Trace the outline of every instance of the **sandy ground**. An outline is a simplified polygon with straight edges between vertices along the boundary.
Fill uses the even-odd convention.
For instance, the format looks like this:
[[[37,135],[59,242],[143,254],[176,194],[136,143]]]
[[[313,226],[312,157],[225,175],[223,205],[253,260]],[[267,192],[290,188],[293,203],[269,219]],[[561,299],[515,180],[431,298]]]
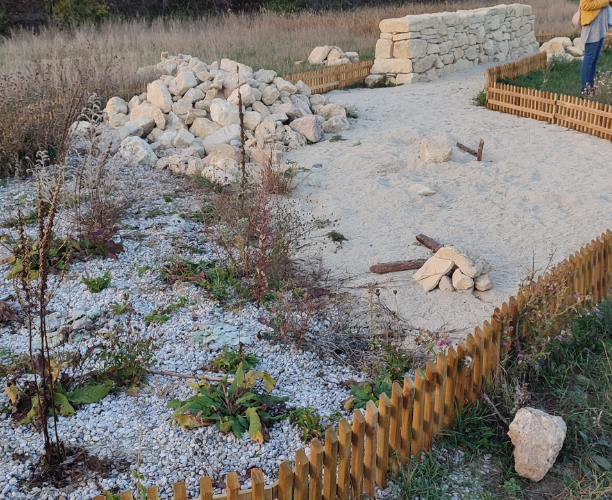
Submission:
[[[296,190],[296,199],[318,219],[338,222],[317,231],[308,250],[338,277],[349,278],[347,286],[355,287],[355,294],[368,295],[361,285],[372,284],[381,289],[381,298],[395,311],[396,303],[392,290],[397,290],[397,310],[410,325],[432,331],[454,330],[449,336],[458,341],[489,317],[494,309],[516,293],[519,280],[528,274],[535,256],[536,269],[544,267],[554,251],[553,262],[559,262],[612,225],[612,143],[565,128],[476,107],[472,99],[484,86],[484,65],[431,82],[383,89],[359,89],[328,94],[332,102],[355,104],[359,116],[338,142],[325,141],[290,154],[290,158],[311,171]],[[482,257],[493,265],[492,291],[469,293],[435,291],[427,293],[412,278],[415,270],[378,276],[367,270],[374,263],[430,257],[430,251],[416,242],[415,235],[422,233]],[[428,165],[417,157],[422,138],[443,134],[475,149],[481,137],[485,142],[482,164],[456,147],[449,162]],[[419,183],[431,187],[437,194],[425,197],[409,191],[410,185]],[[340,248],[323,236],[334,229],[349,239]]]

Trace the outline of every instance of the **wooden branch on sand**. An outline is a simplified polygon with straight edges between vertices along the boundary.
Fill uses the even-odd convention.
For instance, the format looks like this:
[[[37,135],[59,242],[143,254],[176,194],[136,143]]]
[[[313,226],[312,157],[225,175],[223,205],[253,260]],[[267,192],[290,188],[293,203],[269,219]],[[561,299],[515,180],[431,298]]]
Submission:
[[[417,241],[428,248],[433,252],[435,253],[441,248],[444,246],[431,238],[423,234],[417,234],[416,237]]]
[[[458,148],[476,157],[477,161],[482,161],[482,155],[484,144],[484,140],[480,138],[478,149],[477,151],[470,148],[458,142],[456,144]]]
[[[225,377],[211,376],[204,375],[200,376],[196,376],[191,374],[184,374],[176,372],[157,370],[147,369],[147,372],[154,375],[160,375],[195,380],[201,380],[202,378],[209,381],[218,382],[222,381]],[[233,378],[228,378],[229,383],[233,382]]]
[[[426,259],[414,259],[416,260],[403,261],[399,261],[388,263],[382,263],[376,264],[371,266],[369,270],[373,273],[380,274],[409,270],[413,270],[420,269],[426,261]]]

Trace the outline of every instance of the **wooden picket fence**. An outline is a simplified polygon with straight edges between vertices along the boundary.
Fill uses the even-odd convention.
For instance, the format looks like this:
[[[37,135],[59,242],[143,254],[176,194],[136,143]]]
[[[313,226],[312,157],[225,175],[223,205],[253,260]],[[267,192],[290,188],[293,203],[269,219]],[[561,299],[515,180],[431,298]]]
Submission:
[[[289,75],[284,78],[294,84],[301,80],[310,87],[312,93],[324,93],[334,89],[343,88],[350,86],[357,83],[362,83],[369,74],[374,61],[370,60],[346,65],[325,67],[321,69]]]
[[[612,106],[594,101],[542,91],[499,83],[498,80],[504,78],[513,79],[520,75],[525,74],[537,69],[542,69],[546,67],[546,53],[540,53],[512,63],[505,64],[487,69],[486,76],[487,107],[492,110],[501,111],[519,116],[532,118],[573,129],[612,141]]]
[[[310,458],[302,448],[295,453],[294,468],[287,460],[280,463],[277,481],[265,487],[263,472],[259,468],[251,471],[252,489],[241,490],[237,472],[226,475],[226,493],[214,495],[211,477],[200,478],[200,500],[352,500],[376,497],[376,485],[383,490],[387,485],[388,475],[397,476],[400,468],[411,459],[418,459],[421,452],[429,450],[437,432],[451,427],[458,413],[476,400],[485,388],[491,387],[500,371],[502,357],[512,345],[521,315],[530,298],[541,286],[549,290],[551,286],[563,282],[568,287],[555,287],[551,299],[551,311],[556,300],[578,300],[598,302],[609,296],[612,282],[612,232],[608,230],[552,269],[526,290],[494,310],[490,320],[468,335],[465,342],[427,362],[425,370],[417,370],[413,379],[406,375],[402,384],[394,382],[390,399],[385,393],[381,395],[377,406],[369,400],[364,414],[359,410],[354,411],[352,425],[345,419],[340,420],[337,433],[330,428],[326,431],[324,446],[317,438],[310,442]],[[174,500],[188,500],[185,482],[174,483]],[[158,500],[158,487],[147,487],[147,500]],[[120,500],[133,500],[132,492],[121,492]],[[96,496],[93,500],[104,500],[104,496]],[[556,290],[562,290],[557,297]]]

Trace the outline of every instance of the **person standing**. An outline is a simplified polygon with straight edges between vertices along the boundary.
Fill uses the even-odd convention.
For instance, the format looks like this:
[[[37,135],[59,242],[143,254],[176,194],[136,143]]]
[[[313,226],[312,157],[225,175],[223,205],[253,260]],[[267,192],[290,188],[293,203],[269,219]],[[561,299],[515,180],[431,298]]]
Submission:
[[[581,97],[588,97],[592,96],[594,88],[594,80],[598,61],[608,29],[608,6],[612,4],[612,0],[581,0],[580,5],[580,18],[582,27],[581,32],[581,40],[585,47],[581,70],[581,85],[582,92]]]

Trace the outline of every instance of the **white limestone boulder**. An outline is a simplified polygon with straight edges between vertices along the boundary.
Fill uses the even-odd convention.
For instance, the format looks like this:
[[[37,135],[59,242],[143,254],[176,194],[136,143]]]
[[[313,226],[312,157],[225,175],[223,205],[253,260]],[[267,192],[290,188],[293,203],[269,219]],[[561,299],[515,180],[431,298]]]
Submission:
[[[157,158],[151,147],[145,140],[138,137],[128,137],[122,141],[118,154],[119,158],[129,165],[139,165],[156,166]]]
[[[517,411],[514,419],[510,425],[508,434],[514,446],[515,471],[521,476],[537,482],[543,479],[554,463],[563,445],[567,430],[567,426],[561,417],[549,415],[543,411],[531,408],[522,408]]]

